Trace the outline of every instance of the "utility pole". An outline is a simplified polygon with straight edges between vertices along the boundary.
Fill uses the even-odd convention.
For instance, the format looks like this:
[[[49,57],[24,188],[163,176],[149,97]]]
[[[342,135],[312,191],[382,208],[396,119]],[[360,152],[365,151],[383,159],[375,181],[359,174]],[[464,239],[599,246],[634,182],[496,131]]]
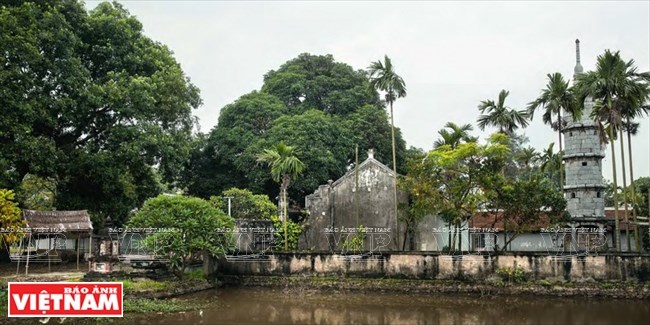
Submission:
[[[358,145],[357,143],[355,150],[355,207],[356,227],[358,232],[359,224],[359,174],[359,170],[358,165],[359,167],[358,149]]]
[[[232,217],[231,214],[231,200],[235,197],[223,197],[228,200],[228,216],[231,217]]]

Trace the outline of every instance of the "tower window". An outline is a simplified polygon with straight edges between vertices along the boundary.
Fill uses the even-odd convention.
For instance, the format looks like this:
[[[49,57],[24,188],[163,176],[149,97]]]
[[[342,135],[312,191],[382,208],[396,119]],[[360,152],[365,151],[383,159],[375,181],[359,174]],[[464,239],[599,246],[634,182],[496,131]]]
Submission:
[[[601,192],[599,191],[597,191],[597,198],[601,198]]]
[[[569,136],[573,136],[572,132],[569,132]]]
[[[576,198],[576,196],[575,192],[572,192],[571,194],[571,198]]]
[[[597,135],[597,130],[594,130],[594,133],[592,134]]]
[[[583,161],[582,164],[582,166],[587,166],[587,162],[585,161]]]

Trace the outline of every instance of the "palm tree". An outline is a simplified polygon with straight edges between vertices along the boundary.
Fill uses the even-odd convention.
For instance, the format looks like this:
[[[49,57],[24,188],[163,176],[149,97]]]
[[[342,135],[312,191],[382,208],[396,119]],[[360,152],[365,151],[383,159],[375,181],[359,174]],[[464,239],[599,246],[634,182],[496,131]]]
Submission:
[[[528,176],[530,180],[533,168],[532,164],[540,158],[540,154],[536,150],[535,148],[529,146],[529,147],[523,149],[515,155],[515,160],[522,165],[526,169],[528,170]]]
[[[650,106],[645,103],[650,100],[650,73],[641,73],[639,77],[632,80],[632,91],[629,93],[623,109],[624,120],[620,129],[621,155],[623,155],[623,131],[625,130],[627,134],[628,146],[628,151],[631,187],[632,215],[634,223],[635,241],[637,252],[640,252],[641,246],[637,222],[637,218],[635,209],[636,201],[636,192],[633,184],[634,180],[632,155],[631,136],[638,132],[639,123],[635,123],[632,119],[642,116],[650,111]],[[626,188],[625,170],[623,176],[624,188]],[[626,212],[627,214],[627,195],[624,196],[625,202]],[[629,242],[629,234],[628,237],[628,248],[630,247]]]
[[[438,148],[444,145],[449,145],[453,149],[455,148],[463,141],[467,143],[472,142],[477,142],[479,138],[470,136],[468,132],[474,130],[471,124],[458,125],[452,122],[448,122],[443,129],[439,130],[438,133],[441,138],[436,140],[433,144],[434,148]]]
[[[406,96],[406,88],[404,80],[396,73],[389,57],[386,54],[382,63],[380,60],[372,62],[368,69],[370,84],[376,90],[385,92],[385,100],[389,105],[390,109],[391,123],[392,151],[394,179],[394,209],[396,226],[397,240],[399,244],[399,237],[397,203],[397,181],[395,133],[394,122],[393,104],[397,98],[401,98]]]
[[[527,127],[529,123],[527,119],[529,114],[524,110],[516,110],[506,106],[504,101],[509,94],[509,92],[505,90],[501,90],[497,102],[490,100],[481,101],[478,107],[481,113],[477,121],[480,129],[483,130],[488,126],[493,126],[499,128],[499,132],[510,135],[512,135],[516,129]]]
[[[563,167],[561,157],[561,153],[554,153],[553,146],[554,148],[554,143],[550,143],[548,147],[540,153],[539,158],[541,171],[548,174],[550,179],[554,179],[554,174],[560,171]]]
[[[268,164],[271,168],[271,175],[273,180],[280,183],[281,212],[284,229],[284,249],[288,251],[288,245],[287,222],[288,217],[287,204],[287,190],[292,179],[296,179],[299,174],[304,170],[304,163],[296,156],[300,153],[294,147],[288,146],[281,142],[271,149],[266,149],[256,157],[258,162]]]
[[[625,62],[621,57],[619,51],[613,52],[606,50],[604,54],[598,56],[596,70],[578,75],[576,86],[580,95],[580,100],[590,96],[594,101],[592,115],[600,131],[601,141],[605,143],[609,142],[611,146],[613,187],[618,189],[616,170],[616,161],[614,143],[618,132],[622,128],[623,120],[629,107],[640,107],[643,102],[639,100],[643,91],[638,81],[640,77],[646,79],[645,74],[638,73],[633,60]],[[618,200],[614,200],[615,235],[616,249],[620,252],[620,233],[618,215]]]
[[[558,131],[558,137],[560,160],[562,157],[562,129],[565,122],[562,118],[562,112],[568,112],[575,120],[580,112],[573,91],[569,86],[569,81],[565,81],[561,73],[547,74],[548,82],[545,89],[541,90],[540,96],[532,102],[528,104],[528,113],[531,121],[536,110],[541,107],[545,109],[542,118],[543,122],[550,125],[553,129]],[[560,191],[563,191],[564,179],[562,169],[560,169]],[[557,116],[557,121],[553,121],[554,116]]]
[[[632,215],[633,221],[635,225],[634,229],[635,235],[635,244],[638,253],[641,249],[641,242],[639,234],[636,211],[636,191],[634,183],[633,164],[631,138],[632,135],[636,135],[638,133],[639,123],[636,123],[631,120],[630,116],[627,116],[626,123],[625,121],[622,128],[626,130],[628,143],[628,151],[629,163],[631,188],[632,208]]]

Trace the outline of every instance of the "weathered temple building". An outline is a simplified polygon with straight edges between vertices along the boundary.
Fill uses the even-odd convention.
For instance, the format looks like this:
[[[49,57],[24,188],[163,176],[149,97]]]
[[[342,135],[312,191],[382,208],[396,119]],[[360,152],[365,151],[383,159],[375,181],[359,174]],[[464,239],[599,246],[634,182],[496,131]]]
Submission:
[[[368,158],[359,165],[357,169],[352,169],[339,179],[320,186],[316,191],[305,198],[305,207],[309,212],[309,219],[304,233],[301,237],[299,245],[301,249],[316,251],[346,251],[345,243],[353,238],[356,230],[361,225],[365,230],[365,244],[364,251],[377,252],[395,250],[402,247],[404,236],[403,231],[397,231],[397,223],[394,206],[394,184],[395,178],[392,170],[374,158],[373,149],[368,151]],[[400,203],[407,203],[407,193],[398,191],[398,199]]]

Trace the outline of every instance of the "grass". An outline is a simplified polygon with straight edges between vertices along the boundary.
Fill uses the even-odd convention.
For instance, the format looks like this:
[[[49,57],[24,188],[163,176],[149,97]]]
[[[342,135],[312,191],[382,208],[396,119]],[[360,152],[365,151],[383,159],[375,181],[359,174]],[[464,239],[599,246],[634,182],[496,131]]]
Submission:
[[[157,281],[149,279],[145,279],[140,281],[133,281],[128,279],[126,280],[122,280],[123,284],[124,291],[136,291],[134,292],[143,291],[156,291],[163,290],[167,289],[170,285],[168,283],[162,282]]]
[[[194,270],[196,271],[187,272],[185,273],[185,277],[186,279],[197,280],[201,280],[205,279],[205,277],[202,271],[203,270]]]
[[[169,313],[197,310],[204,307],[208,304],[205,302],[199,302],[180,300],[168,299],[156,300],[158,299],[134,298],[132,299],[124,299],[124,313]]]

